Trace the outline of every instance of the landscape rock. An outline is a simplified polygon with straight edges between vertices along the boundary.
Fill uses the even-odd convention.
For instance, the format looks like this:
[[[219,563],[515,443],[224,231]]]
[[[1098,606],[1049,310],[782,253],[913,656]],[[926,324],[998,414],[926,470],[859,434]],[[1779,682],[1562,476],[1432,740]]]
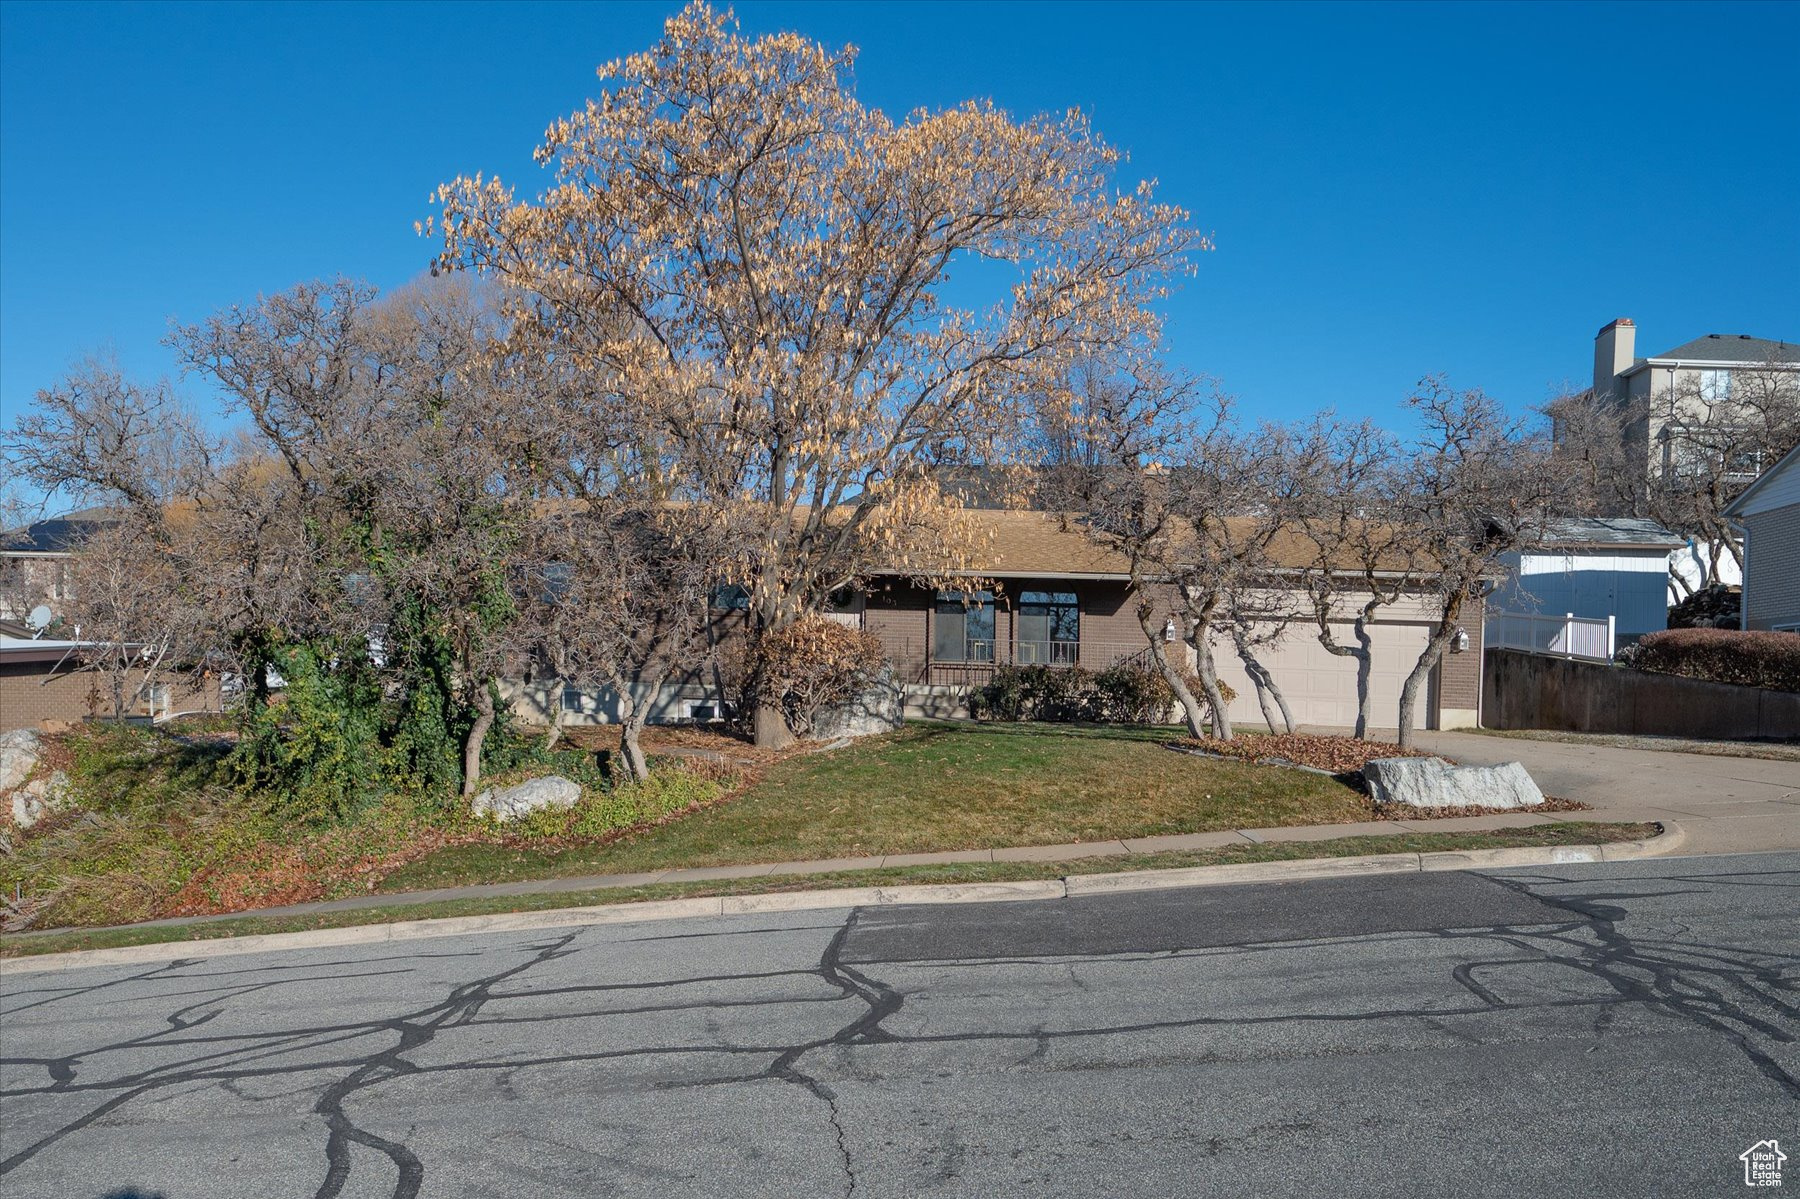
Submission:
[[[41,743],[37,733],[28,729],[18,729],[0,733],[0,792],[11,791],[25,782],[38,762],[41,752]]]
[[[1387,758],[1370,760],[1362,769],[1372,797],[1377,804],[1427,808],[1450,807],[1477,807],[1503,809],[1532,807],[1544,803],[1544,795],[1519,761],[1493,766],[1456,766],[1437,758]]]
[[[20,829],[30,828],[45,816],[61,809],[68,801],[68,777],[63,771],[56,771],[48,776],[33,780],[15,791],[11,803],[12,822]]]
[[[490,816],[503,823],[543,808],[567,809],[574,806],[582,797],[582,788],[578,783],[561,776],[547,776],[526,781],[508,788],[483,790],[474,798],[473,807],[474,814]]]
[[[893,678],[891,670],[884,670],[879,675],[869,678],[856,696],[844,705],[822,711],[817,716],[810,736],[815,741],[832,742],[894,731],[903,725],[905,717],[906,689]]]

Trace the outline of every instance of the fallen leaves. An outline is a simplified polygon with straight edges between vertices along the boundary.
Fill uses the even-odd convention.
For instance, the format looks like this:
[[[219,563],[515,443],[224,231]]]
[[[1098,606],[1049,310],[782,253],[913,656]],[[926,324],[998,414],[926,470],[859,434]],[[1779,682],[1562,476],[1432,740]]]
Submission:
[[[1211,738],[1185,738],[1178,744],[1224,757],[1253,762],[1284,762],[1339,773],[1359,772],[1369,760],[1393,757],[1431,757],[1429,753],[1385,742],[1362,740],[1337,735],[1240,733],[1228,741]]]

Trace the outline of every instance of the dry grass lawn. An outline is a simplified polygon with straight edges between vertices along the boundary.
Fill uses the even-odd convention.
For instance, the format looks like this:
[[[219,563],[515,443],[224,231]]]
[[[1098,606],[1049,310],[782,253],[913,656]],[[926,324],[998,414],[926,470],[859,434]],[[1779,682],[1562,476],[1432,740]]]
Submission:
[[[448,848],[404,868],[380,885],[387,891],[526,878],[1076,842],[1239,828],[1346,822],[1372,818],[1365,796],[1334,779],[1296,770],[1189,756],[1164,749],[1174,730],[1068,726],[915,724],[837,751],[788,757],[767,767],[754,784],[736,798],[626,841],[602,847],[538,850],[483,845]]]

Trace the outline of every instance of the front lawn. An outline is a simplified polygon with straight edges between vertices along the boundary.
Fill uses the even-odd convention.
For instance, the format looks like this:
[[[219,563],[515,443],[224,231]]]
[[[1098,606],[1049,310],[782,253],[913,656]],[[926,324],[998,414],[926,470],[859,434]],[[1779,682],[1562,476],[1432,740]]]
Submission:
[[[1180,735],[1175,729],[1033,725],[921,723],[835,751],[792,756],[772,764],[740,796],[627,840],[606,846],[537,849],[478,844],[444,847],[386,876],[377,889],[393,891],[542,877],[1064,843],[1256,827],[1347,822],[1373,818],[1365,796],[1335,779],[1301,771],[1173,753],[1162,745]]]

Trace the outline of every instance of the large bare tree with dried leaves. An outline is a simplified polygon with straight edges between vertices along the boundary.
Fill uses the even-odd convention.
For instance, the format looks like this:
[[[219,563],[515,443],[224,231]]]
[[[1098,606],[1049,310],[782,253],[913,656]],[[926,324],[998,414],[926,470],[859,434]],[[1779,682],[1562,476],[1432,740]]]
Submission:
[[[1154,340],[1153,304],[1203,240],[1145,184],[1118,187],[1119,156],[1075,113],[1017,121],[985,102],[895,119],[858,101],[852,83],[853,49],[832,50],[795,34],[744,37],[732,16],[697,2],[669,21],[656,47],[601,67],[602,95],[551,126],[536,155],[555,183],[532,200],[495,178],[459,178],[441,189],[442,268],[476,268],[506,282],[513,341],[565,362],[633,431],[651,484],[671,498],[725,500],[747,508],[757,533],[749,586],[753,636],[789,625],[875,564],[935,579],[969,567],[975,540],[933,476],[937,464],[1015,462],[1021,409],[1063,393],[1071,359]],[[767,697],[756,715],[759,741],[780,741],[786,729]]]

